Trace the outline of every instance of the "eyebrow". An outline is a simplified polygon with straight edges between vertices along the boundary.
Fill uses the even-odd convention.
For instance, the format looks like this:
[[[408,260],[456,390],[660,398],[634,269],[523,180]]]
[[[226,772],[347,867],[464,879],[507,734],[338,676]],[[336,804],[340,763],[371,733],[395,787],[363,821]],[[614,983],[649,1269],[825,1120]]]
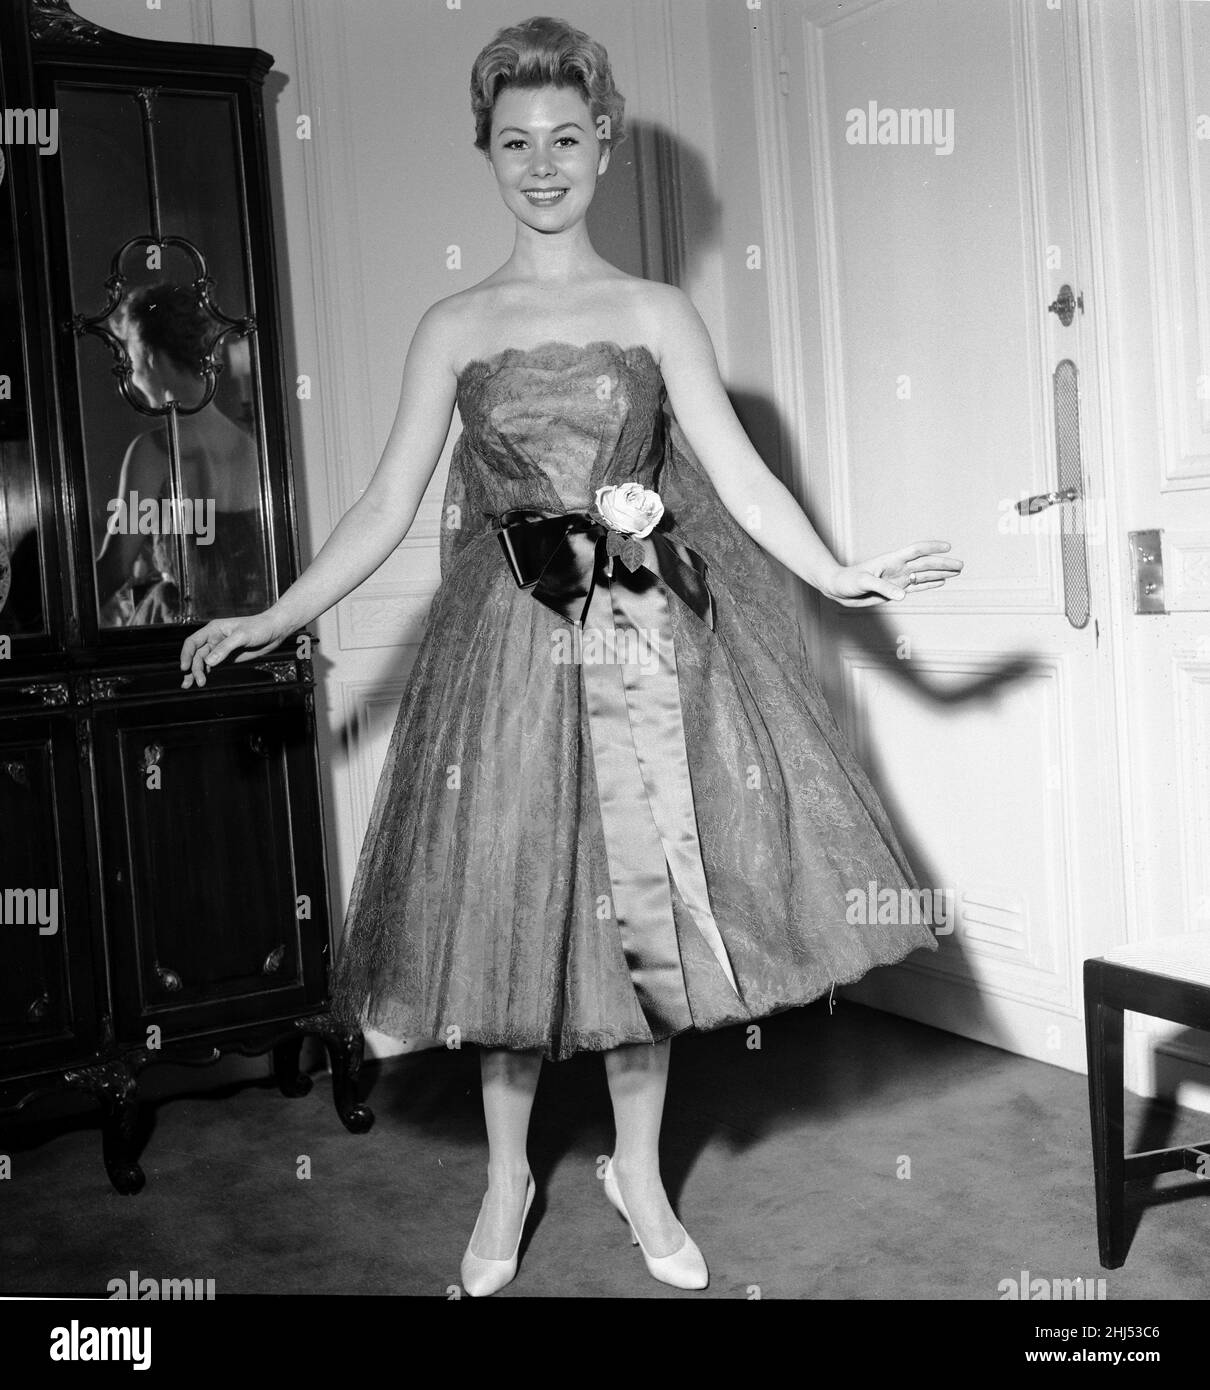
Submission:
[[[572,121],[564,123],[552,129],[552,134],[556,133],[561,130],[572,128],[583,131],[583,127],[577,122]],[[513,132],[525,135],[529,132],[517,127],[504,127],[497,133],[501,135],[507,132]]]

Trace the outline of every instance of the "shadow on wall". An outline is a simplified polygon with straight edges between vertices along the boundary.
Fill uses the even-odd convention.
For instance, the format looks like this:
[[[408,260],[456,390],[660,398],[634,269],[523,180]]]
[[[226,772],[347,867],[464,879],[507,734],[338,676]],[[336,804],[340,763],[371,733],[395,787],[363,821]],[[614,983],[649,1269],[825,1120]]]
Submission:
[[[613,153],[608,171],[600,181],[587,220],[594,247],[607,260],[628,273],[685,287],[696,279],[696,263],[716,246],[720,235],[721,207],[709,168],[698,152],[679,142],[663,125],[637,120],[628,124],[629,136]]]
[[[666,128],[652,123],[636,122],[598,189],[588,220],[594,244],[603,256],[629,272],[683,286],[700,282],[702,264],[715,253],[721,236],[722,206],[711,169],[696,151],[679,142]],[[896,655],[897,629],[891,615],[866,611],[862,622],[850,624],[845,633],[846,644],[937,706],[994,701],[1005,688],[1033,676],[1037,660],[1030,652],[1008,653],[996,670],[979,674],[962,686],[936,689]],[[789,488],[799,496],[799,480],[807,475],[791,430],[771,393],[729,391],[731,403],[756,449]],[[896,829],[923,886],[941,882],[910,822],[897,817]],[[976,990],[972,991],[967,1018],[972,1025],[979,1014],[984,1038],[991,1038],[997,1031]],[[878,791],[886,796],[886,782],[873,752],[863,761]],[[961,947],[955,938],[946,945],[949,967],[962,971]],[[830,541],[827,527],[820,518],[810,516],[825,541]]]

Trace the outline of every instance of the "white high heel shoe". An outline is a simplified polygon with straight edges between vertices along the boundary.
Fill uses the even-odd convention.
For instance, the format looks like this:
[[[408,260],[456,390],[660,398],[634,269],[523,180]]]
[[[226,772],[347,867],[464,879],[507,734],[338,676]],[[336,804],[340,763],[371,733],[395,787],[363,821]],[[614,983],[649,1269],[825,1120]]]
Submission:
[[[472,1297],[484,1297],[495,1293],[513,1280],[517,1270],[519,1247],[526,1222],[536,1191],[536,1186],[531,1173],[527,1181],[527,1191],[516,1243],[510,1257],[506,1259],[490,1259],[473,1254],[474,1235],[478,1228],[478,1219],[461,1263],[461,1281],[463,1289]]]
[[[604,1190],[608,1199],[626,1221],[630,1228],[632,1243],[639,1246],[650,1274],[659,1281],[681,1289],[696,1290],[706,1288],[709,1281],[708,1268],[699,1248],[681,1224],[684,1241],[678,1249],[669,1255],[656,1257],[651,1255],[641,1241],[621,1197],[613,1171],[611,1157],[608,1161],[604,1175]]]

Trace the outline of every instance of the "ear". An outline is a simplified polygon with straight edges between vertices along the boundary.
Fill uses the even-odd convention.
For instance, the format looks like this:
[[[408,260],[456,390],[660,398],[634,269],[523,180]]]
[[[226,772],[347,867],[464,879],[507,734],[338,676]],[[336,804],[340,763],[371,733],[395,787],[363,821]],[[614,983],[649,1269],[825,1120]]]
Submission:
[[[609,164],[611,152],[611,146],[605,145],[600,156],[597,173],[598,177],[602,176],[606,171]]]

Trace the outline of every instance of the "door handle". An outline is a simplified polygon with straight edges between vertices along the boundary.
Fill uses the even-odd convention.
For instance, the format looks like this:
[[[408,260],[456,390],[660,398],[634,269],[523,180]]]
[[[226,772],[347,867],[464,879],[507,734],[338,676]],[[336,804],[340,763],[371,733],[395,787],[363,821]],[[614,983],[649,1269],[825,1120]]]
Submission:
[[[1017,504],[1022,514],[1033,514],[1059,502],[1071,504],[1071,514],[1064,516],[1060,539],[1062,562],[1062,583],[1065,616],[1072,627],[1082,630],[1090,619],[1090,586],[1088,568],[1078,373],[1076,365],[1070,358],[1056,364],[1053,375],[1055,449],[1058,477],[1054,491],[1028,498]]]
[[[1061,287],[1058,297],[1048,306],[1048,311],[1056,314],[1065,328],[1071,325],[1077,307],[1082,314],[1084,308],[1082,290],[1077,297],[1069,284],[1065,284]]]
[[[1079,493],[1075,487],[1069,487],[1059,491],[1037,494],[1018,502],[1015,507],[1021,515],[1033,515],[1052,505],[1062,502],[1071,502],[1077,500]]]

